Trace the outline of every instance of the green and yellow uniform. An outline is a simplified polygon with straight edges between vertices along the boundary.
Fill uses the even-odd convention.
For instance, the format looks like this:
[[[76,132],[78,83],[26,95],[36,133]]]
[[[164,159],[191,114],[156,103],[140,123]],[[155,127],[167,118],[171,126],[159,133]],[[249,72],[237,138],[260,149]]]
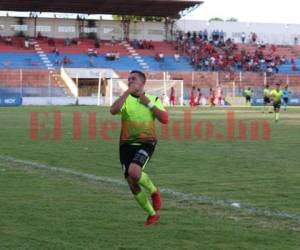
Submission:
[[[250,105],[249,106],[251,105],[251,101],[252,91],[251,89],[245,89],[244,91],[244,95],[246,99],[246,105]]]
[[[271,92],[269,88],[264,88],[263,92],[264,98],[264,104],[269,104],[270,102],[270,98]]]
[[[155,122],[155,117],[152,111],[146,106],[141,103],[140,102],[139,98],[132,95],[129,95],[126,100],[119,112],[122,118],[122,125],[120,139],[120,144],[131,144],[136,143],[151,142],[156,141]],[[159,98],[155,96],[146,94],[146,95],[150,100],[158,109],[165,110]]]
[[[275,121],[277,122],[279,119],[279,112],[281,104],[281,100],[283,95],[283,92],[284,91],[275,89],[271,91],[271,97],[273,101],[273,105],[275,113]]]
[[[281,102],[281,101],[283,94],[282,90],[279,90],[275,89],[271,91],[270,95],[273,101],[273,105],[275,109],[275,106],[279,106],[277,107],[280,108]]]
[[[121,116],[121,122],[122,124],[120,138],[120,145],[119,149],[120,159],[124,174],[126,179],[129,175],[128,173],[130,164],[138,164],[143,170],[150,159],[155,149],[157,141],[155,126],[155,116],[149,108],[140,102],[139,98],[133,95],[129,95],[125,101],[119,112]],[[154,216],[156,213],[152,205],[143,190],[133,196],[139,204],[150,216]],[[152,195],[158,190],[149,177],[144,171],[142,171],[138,183]],[[158,109],[165,110],[159,98],[155,96],[146,94],[146,96]]]

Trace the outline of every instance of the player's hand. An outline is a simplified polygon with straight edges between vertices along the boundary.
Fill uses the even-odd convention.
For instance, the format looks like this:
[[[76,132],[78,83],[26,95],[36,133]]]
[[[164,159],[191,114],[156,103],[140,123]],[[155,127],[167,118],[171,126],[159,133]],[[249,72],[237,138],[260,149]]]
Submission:
[[[145,105],[146,105],[147,107],[148,103],[150,103],[150,101],[148,97],[144,95],[146,94],[144,93],[140,93],[139,98],[140,102]]]

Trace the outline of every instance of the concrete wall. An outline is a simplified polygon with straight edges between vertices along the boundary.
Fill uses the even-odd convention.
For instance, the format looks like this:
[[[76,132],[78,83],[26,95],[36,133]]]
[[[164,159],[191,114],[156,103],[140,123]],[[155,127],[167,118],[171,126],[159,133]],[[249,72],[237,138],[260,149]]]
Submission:
[[[43,36],[59,38],[75,38],[79,36],[79,22],[73,19],[43,18],[38,18],[36,23],[37,27],[37,32],[41,32]],[[165,32],[164,23],[156,22],[132,22],[130,28],[131,39],[142,39],[158,41],[163,41],[165,38]],[[19,28],[21,28],[26,36],[34,36],[34,18],[25,18],[23,27],[18,26],[18,19],[14,17],[0,17],[0,36],[14,36]],[[113,36],[119,40],[123,37],[122,25],[119,21],[107,20],[95,20],[95,30],[100,38],[104,40],[110,40]],[[87,32],[87,21],[85,21],[85,29]]]

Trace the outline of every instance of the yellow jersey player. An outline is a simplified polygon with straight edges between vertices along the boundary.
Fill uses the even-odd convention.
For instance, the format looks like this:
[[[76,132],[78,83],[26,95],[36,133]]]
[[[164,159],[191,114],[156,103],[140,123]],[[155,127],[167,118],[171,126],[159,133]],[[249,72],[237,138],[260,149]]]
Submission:
[[[279,115],[281,104],[281,100],[283,96],[283,93],[281,89],[280,88],[280,83],[277,83],[276,86],[277,87],[273,90],[272,90],[270,94],[274,109],[275,115],[275,122],[278,122],[279,120]]]

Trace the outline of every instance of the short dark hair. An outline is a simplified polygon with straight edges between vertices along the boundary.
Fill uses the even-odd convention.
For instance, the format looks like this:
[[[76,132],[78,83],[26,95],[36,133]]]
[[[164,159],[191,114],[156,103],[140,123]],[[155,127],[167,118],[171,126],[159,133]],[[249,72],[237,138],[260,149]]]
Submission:
[[[137,74],[142,78],[145,83],[146,81],[146,75],[142,72],[138,70],[133,70],[129,73],[132,74]]]

